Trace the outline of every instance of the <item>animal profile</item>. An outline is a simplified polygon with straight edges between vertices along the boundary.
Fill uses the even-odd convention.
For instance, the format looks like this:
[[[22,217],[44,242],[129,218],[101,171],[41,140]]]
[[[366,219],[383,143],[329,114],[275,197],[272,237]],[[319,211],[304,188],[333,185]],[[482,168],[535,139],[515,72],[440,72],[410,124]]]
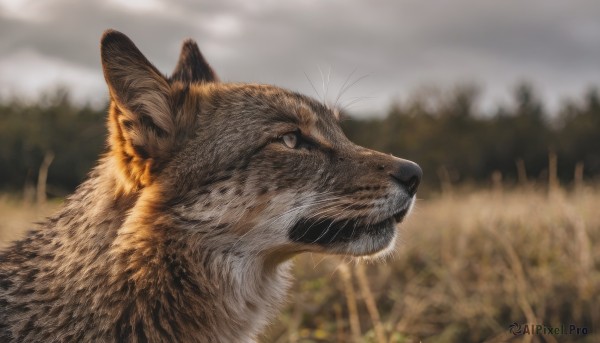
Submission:
[[[284,301],[290,282],[291,257],[304,252],[361,256],[385,254],[394,248],[398,225],[412,208],[422,172],[415,163],[358,146],[347,140],[332,109],[305,95],[270,85],[221,82],[191,39],[184,42],[177,66],[169,78],[157,70],[125,34],[108,29],[101,38],[101,62],[111,101],[108,117],[108,146],[89,176],[65,202],[62,209],[29,232],[27,236],[0,251],[0,342],[253,342]]]

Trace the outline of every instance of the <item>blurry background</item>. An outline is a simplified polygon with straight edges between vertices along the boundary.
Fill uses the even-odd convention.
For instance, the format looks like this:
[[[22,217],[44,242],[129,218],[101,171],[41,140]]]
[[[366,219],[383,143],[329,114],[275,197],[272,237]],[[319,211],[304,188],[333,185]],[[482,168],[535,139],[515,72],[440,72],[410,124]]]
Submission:
[[[405,226],[397,255],[386,264],[362,265],[316,255],[298,258],[293,303],[265,335],[262,341],[341,342],[360,340],[379,342],[451,342],[516,340],[554,342],[599,341],[600,321],[600,217],[597,210],[600,200],[600,90],[600,3],[595,0],[551,1],[547,0],[482,2],[477,0],[431,1],[235,1],[137,0],[83,1],[0,0],[0,216],[0,242],[15,238],[30,222],[50,213],[79,184],[104,149],[106,130],[104,124],[108,95],[100,69],[99,38],[107,27],[125,32],[154,64],[167,75],[174,67],[183,38],[194,38],[223,81],[271,83],[308,94],[343,109],[345,131],[354,142],[416,161],[423,167],[425,177],[416,211]],[[511,335],[508,327],[511,323],[587,327],[588,335]]]

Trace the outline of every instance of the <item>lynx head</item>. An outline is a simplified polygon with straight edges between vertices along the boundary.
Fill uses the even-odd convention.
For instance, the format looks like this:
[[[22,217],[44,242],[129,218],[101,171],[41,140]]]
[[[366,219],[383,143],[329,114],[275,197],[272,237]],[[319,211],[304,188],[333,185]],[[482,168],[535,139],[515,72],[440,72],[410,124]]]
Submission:
[[[165,77],[151,64],[125,35],[115,31],[106,31],[101,42],[103,71],[113,100],[109,117],[111,157],[115,160],[118,178],[117,195],[153,193],[151,210],[146,215],[167,214],[174,231],[185,232],[186,237],[201,237],[202,241],[212,240],[231,250],[285,258],[302,251],[311,251],[360,256],[374,254],[392,247],[397,233],[396,227],[412,208],[422,171],[415,163],[355,145],[345,137],[333,112],[322,104],[306,96],[274,86],[255,84],[221,83],[191,40],[184,43],[180,60],[171,78]]]

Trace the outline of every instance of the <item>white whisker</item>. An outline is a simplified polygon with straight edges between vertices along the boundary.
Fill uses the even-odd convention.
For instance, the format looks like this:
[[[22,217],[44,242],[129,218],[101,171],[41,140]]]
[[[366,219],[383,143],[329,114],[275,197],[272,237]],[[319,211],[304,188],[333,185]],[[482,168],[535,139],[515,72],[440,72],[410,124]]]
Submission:
[[[310,84],[313,90],[314,91],[317,98],[320,96],[314,84],[305,71],[304,74],[306,78]]]

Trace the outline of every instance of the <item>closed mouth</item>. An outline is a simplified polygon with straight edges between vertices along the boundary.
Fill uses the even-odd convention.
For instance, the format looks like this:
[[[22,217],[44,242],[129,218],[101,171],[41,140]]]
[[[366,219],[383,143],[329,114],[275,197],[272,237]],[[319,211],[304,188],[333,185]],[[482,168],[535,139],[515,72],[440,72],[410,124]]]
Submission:
[[[393,215],[379,222],[372,224],[364,224],[360,219],[347,219],[341,220],[337,219],[300,219],[289,232],[289,238],[295,242],[311,244],[326,245],[337,243],[351,242],[357,239],[362,235],[366,234],[371,236],[386,235],[393,233],[397,224],[402,222],[409,209],[402,209]]]

